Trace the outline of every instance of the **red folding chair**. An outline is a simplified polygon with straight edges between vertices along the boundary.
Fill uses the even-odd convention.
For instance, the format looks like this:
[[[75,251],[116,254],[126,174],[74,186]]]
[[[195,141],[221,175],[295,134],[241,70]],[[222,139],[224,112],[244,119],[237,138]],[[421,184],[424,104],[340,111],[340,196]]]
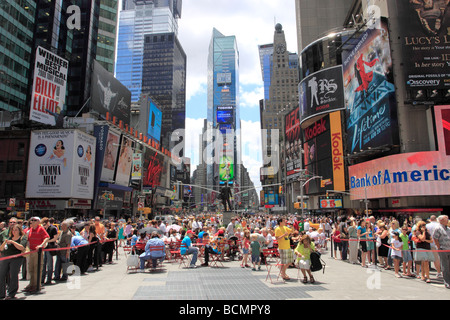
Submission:
[[[268,278],[273,285],[274,281],[273,282],[272,277],[274,274],[272,271],[274,267],[276,267],[278,268],[277,277],[277,282],[281,275],[281,267],[284,265],[280,263],[280,258],[276,258],[276,259],[275,263],[267,263],[267,259],[266,262],[266,267],[267,271],[266,282]],[[282,277],[283,281],[284,283],[285,281]]]
[[[153,268],[152,261],[152,259],[147,260],[147,269],[148,267],[151,271],[155,271],[159,269],[162,270],[163,268],[163,259],[158,258],[158,262],[157,263],[156,268]],[[157,252],[165,251],[165,246],[153,246],[155,247],[150,247],[150,253]]]
[[[212,267],[224,267],[223,262],[222,264],[223,259],[222,255],[225,248],[225,245],[223,244],[219,244],[217,247],[217,249],[219,253],[215,254],[211,254],[209,255],[210,265]]]
[[[180,247],[181,241],[176,241],[178,242],[173,242],[169,244],[169,255],[165,257],[168,262],[176,262],[180,260],[181,258]]]
[[[187,246],[186,245],[182,243],[180,246],[180,260],[179,269],[182,265],[186,268],[188,268],[190,264],[192,259],[191,255],[187,254],[181,254],[181,248],[186,248],[187,250]]]

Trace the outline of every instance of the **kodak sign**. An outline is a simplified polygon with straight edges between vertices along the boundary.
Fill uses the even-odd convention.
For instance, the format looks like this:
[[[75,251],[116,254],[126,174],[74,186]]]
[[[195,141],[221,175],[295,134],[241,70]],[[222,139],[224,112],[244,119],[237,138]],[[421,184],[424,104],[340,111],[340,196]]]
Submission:
[[[340,111],[335,111],[337,112],[330,113],[330,122],[331,144],[332,154],[333,176],[334,190],[341,191],[345,191],[345,175],[344,166],[343,147],[343,143],[341,125],[341,116]]]

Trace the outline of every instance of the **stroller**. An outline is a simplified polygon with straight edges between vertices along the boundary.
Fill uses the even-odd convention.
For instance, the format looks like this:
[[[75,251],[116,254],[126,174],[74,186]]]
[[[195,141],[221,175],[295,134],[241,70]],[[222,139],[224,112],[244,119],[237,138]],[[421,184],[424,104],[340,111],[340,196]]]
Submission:
[[[241,259],[241,253],[239,247],[238,239],[236,236],[232,236],[227,240],[229,241],[228,254],[229,257],[232,262],[236,257],[238,260]]]

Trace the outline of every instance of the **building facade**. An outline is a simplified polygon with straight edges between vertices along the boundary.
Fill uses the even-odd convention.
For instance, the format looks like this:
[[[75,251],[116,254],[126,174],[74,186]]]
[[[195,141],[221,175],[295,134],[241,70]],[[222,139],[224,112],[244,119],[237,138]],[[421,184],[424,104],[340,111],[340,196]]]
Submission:
[[[267,49],[271,47],[267,45],[260,47],[260,55],[263,59],[261,63],[263,67],[263,76],[265,91],[265,99],[262,101],[260,111],[264,170],[270,173],[262,175],[262,185],[270,185],[263,188],[265,194],[270,195],[270,199],[266,204],[267,208],[272,208],[273,211],[284,211],[288,210],[288,206],[286,194],[283,190],[287,190],[286,185],[286,169],[285,126],[285,115],[297,107],[298,103],[298,84],[299,78],[298,55],[287,51],[286,41],[284,31],[281,24],[276,24],[274,34],[274,40],[272,48],[272,55]],[[272,146],[282,146],[273,150]],[[267,48],[263,54],[262,48]]]

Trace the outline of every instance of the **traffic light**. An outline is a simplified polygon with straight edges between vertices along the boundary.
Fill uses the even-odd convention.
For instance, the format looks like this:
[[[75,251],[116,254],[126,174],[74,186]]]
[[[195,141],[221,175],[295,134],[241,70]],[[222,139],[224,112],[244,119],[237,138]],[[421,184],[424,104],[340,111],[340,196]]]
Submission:
[[[25,205],[25,211],[29,211],[29,202],[26,202]]]
[[[326,198],[329,199],[329,195],[327,190],[326,194]]]
[[[283,192],[283,186],[279,186],[279,194],[282,194]]]

